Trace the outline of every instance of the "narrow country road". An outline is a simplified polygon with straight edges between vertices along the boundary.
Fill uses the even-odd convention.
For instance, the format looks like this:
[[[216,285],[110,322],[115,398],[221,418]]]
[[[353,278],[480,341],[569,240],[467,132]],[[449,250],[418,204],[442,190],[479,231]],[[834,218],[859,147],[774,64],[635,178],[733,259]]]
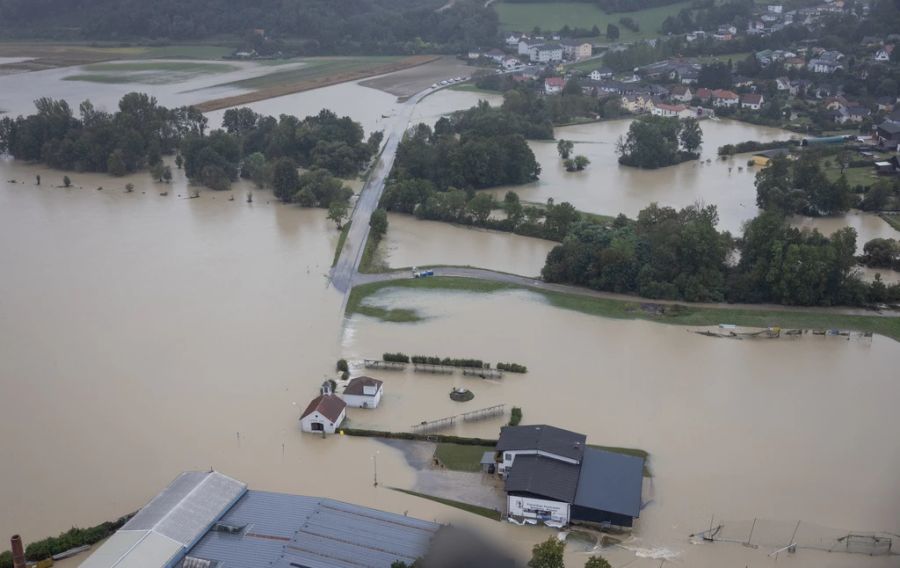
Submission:
[[[761,304],[695,303],[680,301],[657,300],[594,290],[576,286],[548,283],[540,279],[476,268],[458,267],[433,267],[436,276],[476,279],[531,288],[537,290],[604,299],[652,304],[671,305],[679,305],[702,308],[723,309],[734,309],[765,312],[774,311],[839,315],[864,316],[900,317],[900,312],[893,310],[878,311],[861,308],[833,307],[810,307]],[[412,278],[410,270],[397,270],[388,272],[367,274],[357,273],[352,281],[352,286],[376,282],[386,282]]]
[[[385,127],[383,149],[366,183],[360,193],[350,219],[351,225],[337,263],[332,270],[331,277],[332,285],[340,292],[346,294],[350,290],[354,276],[357,272],[368,237],[370,228],[369,224],[372,213],[377,208],[395,159],[398,146],[410,122],[414,108],[422,99],[440,88],[429,87],[403,102],[398,112]]]

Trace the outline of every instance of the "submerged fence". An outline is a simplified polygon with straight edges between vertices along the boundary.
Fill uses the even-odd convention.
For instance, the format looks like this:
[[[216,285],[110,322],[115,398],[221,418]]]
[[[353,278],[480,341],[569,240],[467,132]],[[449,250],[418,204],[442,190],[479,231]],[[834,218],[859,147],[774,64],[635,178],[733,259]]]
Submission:
[[[780,521],[765,519],[758,519],[735,521],[713,519],[709,526],[689,536],[696,542],[701,541],[712,543],[731,544],[760,549],[771,557],[783,554],[797,554],[804,550],[812,550],[876,556],[898,554],[894,540],[899,536],[884,532],[857,531],[828,527],[805,521]]]

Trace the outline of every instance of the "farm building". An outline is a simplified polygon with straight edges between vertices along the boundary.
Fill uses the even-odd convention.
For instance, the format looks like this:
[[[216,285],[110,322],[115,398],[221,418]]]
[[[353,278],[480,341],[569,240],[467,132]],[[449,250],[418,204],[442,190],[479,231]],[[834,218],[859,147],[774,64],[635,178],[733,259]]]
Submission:
[[[216,472],[187,472],[182,474],[91,555],[82,565],[88,568],[122,568],[133,566],[144,568],[213,568],[217,566],[239,566],[243,568],[268,568],[273,566],[334,567],[366,566],[388,568],[397,561],[409,564],[426,555],[442,528],[437,524],[329,499],[250,490],[242,483]]]
[[[322,394],[311,401],[300,418],[301,428],[303,432],[334,433],[346,417],[346,402],[334,394]]]
[[[508,516],[514,520],[537,520],[556,526],[563,526],[575,521],[630,527],[640,513],[642,493],[644,460],[638,457],[587,447],[585,435],[545,425],[504,427],[496,446],[499,471],[505,479]]]
[[[770,161],[777,156],[785,156],[789,154],[789,150],[785,148],[777,148],[775,149],[767,150],[754,153],[751,159],[754,166],[764,167],[768,166]]]
[[[380,402],[383,392],[383,382],[377,379],[365,376],[352,378],[345,388],[342,394],[343,399],[347,406],[358,408],[376,408]]]

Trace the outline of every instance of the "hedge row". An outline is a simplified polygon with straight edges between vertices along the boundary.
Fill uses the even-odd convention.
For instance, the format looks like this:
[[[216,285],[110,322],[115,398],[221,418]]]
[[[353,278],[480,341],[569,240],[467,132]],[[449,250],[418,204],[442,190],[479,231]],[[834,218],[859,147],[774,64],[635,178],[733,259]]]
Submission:
[[[410,357],[407,355],[397,352],[399,353],[383,353],[383,361],[387,362],[408,363],[410,362]]]
[[[750,152],[755,152],[774,149],[787,148],[799,145],[799,141],[795,140],[781,140],[768,142],[748,141],[742,142],[735,144],[727,144],[718,148],[718,155],[725,156]]]
[[[28,544],[25,550],[26,559],[31,562],[38,562],[71,549],[86,545],[92,545],[110,536],[123,526],[132,515],[128,515],[112,522],[105,522],[93,527],[83,529],[74,527],[68,531],[56,537],[50,537]],[[12,555],[10,551],[5,551],[0,556],[0,568],[13,568]]]
[[[367,437],[374,437],[390,439],[397,439],[434,442],[443,443],[449,443],[461,445],[492,446],[496,445],[497,439],[468,438],[464,437],[435,434],[420,434],[405,432],[394,432],[371,430],[349,428],[345,428],[340,431],[345,435]]]
[[[527,373],[527,366],[521,365],[514,363],[497,363],[496,368],[501,371],[515,373]]]
[[[442,358],[437,356],[414,355],[411,357],[401,352],[395,353],[384,353],[382,359],[386,362],[406,363],[440,365],[461,368],[491,369],[491,364],[478,359],[453,358],[447,357]],[[497,363],[497,370],[515,373],[526,373],[528,367],[514,363]]]

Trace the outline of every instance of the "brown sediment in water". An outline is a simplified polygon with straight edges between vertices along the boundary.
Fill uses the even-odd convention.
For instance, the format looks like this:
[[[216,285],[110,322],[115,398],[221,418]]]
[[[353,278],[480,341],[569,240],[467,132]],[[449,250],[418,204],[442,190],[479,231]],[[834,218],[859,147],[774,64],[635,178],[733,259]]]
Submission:
[[[397,62],[372,67],[355,71],[341,72],[305,80],[286,85],[280,85],[261,89],[248,93],[206,101],[193,106],[203,113],[246,104],[343,83],[367,78],[427,64],[439,58],[438,56],[430,56],[422,55],[409,57]]]

